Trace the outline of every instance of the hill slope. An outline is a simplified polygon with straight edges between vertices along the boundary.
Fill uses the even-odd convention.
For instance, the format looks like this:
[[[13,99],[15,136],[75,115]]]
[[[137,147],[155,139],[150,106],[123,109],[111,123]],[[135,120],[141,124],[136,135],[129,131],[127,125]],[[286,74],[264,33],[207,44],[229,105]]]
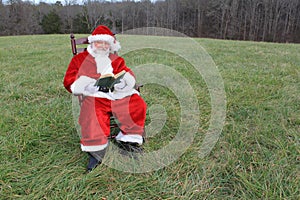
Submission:
[[[87,156],[80,151],[79,140],[72,113],[72,98],[62,86],[63,75],[71,58],[70,44],[68,35],[1,37],[0,64],[1,86],[0,122],[1,140],[0,190],[2,199],[168,199],[233,199],[297,199],[299,195],[299,173],[300,91],[300,56],[300,45],[196,39],[198,43],[204,47],[216,63],[224,82],[227,101],[226,121],[221,135],[212,152],[206,157],[199,159],[198,153],[204,134],[208,127],[210,114],[210,99],[205,82],[195,73],[194,69],[181,58],[169,53],[148,49],[129,53],[124,56],[129,66],[141,65],[145,62],[158,62],[172,66],[188,79],[196,93],[199,104],[199,129],[192,144],[180,158],[162,169],[145,173],[128,173],[103,165],[90,174],[84,174]],[[165,107],[168,118],[161,132],[149,138],[145,146],[146,152],[154,151],[169,143],[178,129],[180,111],[177,97],[167,88],[153,84],[146,84],[141,92],[149,107],[158,104]],[[120,40],[126,39],[126,36],[120,36]],[[148,118],[147,124],[151,121],[147,112]]]

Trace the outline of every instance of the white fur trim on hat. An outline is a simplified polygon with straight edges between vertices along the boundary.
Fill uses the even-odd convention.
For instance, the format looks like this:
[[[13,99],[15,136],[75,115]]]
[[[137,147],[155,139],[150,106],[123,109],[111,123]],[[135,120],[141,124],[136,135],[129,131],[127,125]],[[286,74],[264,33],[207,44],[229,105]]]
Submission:
[[[111,44],[113,43],[115,39],[114,38],[114,37],[108,34],[98,34],[96,35],[92,35],[88,36],[88,40],[90,44],[91,43],[95,41],[106,41],[110,43]]]

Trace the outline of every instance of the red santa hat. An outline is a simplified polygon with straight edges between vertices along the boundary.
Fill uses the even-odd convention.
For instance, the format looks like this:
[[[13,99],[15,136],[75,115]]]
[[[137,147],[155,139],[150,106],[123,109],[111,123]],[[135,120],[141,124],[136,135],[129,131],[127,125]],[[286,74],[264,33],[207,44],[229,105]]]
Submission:
[[[121,47],[119,42],[116,39],[114,35],[110,29],[106,26],[102,25],[99,25],[92,33],[92,35],[88,36],[88,42],[91,43],[95,41],[105,41],[109,43],[110,45],[111,51],[116,51],[120,50]]]

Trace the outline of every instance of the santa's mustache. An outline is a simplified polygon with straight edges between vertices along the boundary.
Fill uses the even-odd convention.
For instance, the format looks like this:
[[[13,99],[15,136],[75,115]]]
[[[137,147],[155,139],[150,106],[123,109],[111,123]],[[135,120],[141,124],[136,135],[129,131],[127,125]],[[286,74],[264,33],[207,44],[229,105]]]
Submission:
[[[109,49],[101,48],[93,48],[94,53],[98,55],[107,55],[109,53]]]

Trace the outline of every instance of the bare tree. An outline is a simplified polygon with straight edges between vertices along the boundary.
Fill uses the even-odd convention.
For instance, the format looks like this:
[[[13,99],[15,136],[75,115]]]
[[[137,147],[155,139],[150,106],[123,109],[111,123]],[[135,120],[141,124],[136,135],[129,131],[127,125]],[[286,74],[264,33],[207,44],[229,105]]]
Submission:
[[[113,0],[109,1],[103,0],[84,0],[83,4],[77,4],[78,0],[64,0],[64,6],[59,0],[54,4],[40,3],[37,5],[19,0],[9,0],[7,4],[0,3],[0,35],[13,35],[42,33],[40,24],[44,16],[54,9],[57,11],[62,22],[62,32],[65,33],[76,31],[81,32],[91,32],[94,28],[100,24],[105,24],[117,32],[123,32],[127,30],[142,27],[156,26],[176,30],[190,36],[219,38],[226,39],[235,39],[284,42],[300,42],[300,0],[294,0],[285,1],[281,0],[213,0],[209,1],[205,0],[159,0],[155,1],[145,0],[137,1],[129,0],[117,1]]]

